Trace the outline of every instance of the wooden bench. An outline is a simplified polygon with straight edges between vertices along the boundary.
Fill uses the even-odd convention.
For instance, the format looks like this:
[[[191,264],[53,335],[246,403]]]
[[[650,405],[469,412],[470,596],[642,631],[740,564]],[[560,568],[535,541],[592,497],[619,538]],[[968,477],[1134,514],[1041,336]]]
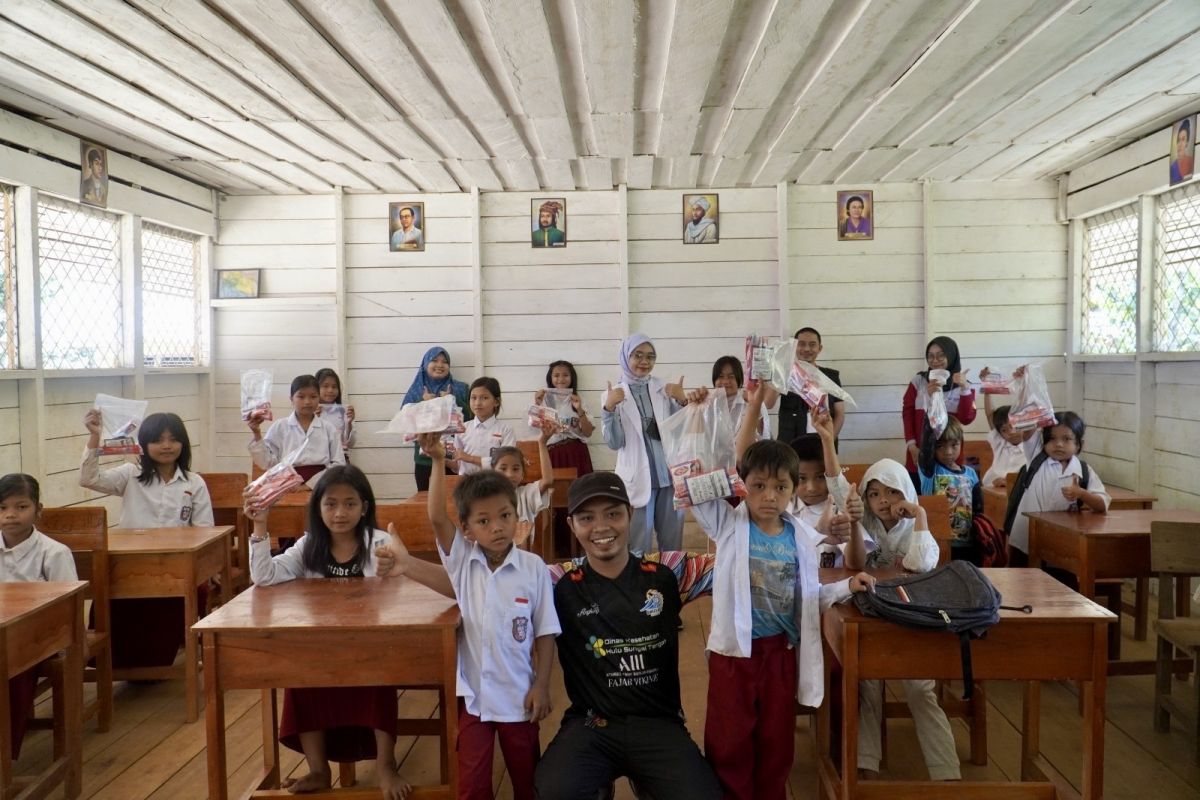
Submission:
[[[77,506],[68,508],[44,508],[37,524],[37,529],[71,549],[79,579],[90,582],[83,596],[92,603],[93,618],[85,633],[84,680],[96,683],[96,697],[84,707],[84,720],[96,716],[98,732],[106,732],[110,729],[113,711],[113,674],[111,644],[107,513],[104,507]],[[38,695],[51,687],[47,682],[38,686]],[[94,666],[86,666],[94,661]]]
[[[234,525],[233,546],[231,553],[232,573],[235,585],[228,591],[223,591],[223,602],[231,597],[249,586],[249,551],[248,540],[250,525],[244,514],[243,492],[248,484],[248,476],[243,473],[199,473],[208,488],[213,511],[215,525]]]

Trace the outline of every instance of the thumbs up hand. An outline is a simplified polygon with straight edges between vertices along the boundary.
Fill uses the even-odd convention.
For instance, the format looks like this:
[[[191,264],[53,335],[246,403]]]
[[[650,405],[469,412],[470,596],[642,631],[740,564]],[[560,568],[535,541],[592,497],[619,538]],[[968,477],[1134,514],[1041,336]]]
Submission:
[[[1085,492],[1079,485],[1079,475],[1073,475],[1071,483],[1064,486],[1061,491],[1065,499],[1073,502],[1080,500]]]
[[[614,388],[611,381],[607,381],[607,388],[603,405],[604,409],[610,413],[615,411],[617,406],[625,399],[625,391],[619,386]]]
[[[669,383],[665,384],[664,389],[667,395],[681,405],[686,405],[688,401],[683,388],[684,376],[681,375],[677,383]]]

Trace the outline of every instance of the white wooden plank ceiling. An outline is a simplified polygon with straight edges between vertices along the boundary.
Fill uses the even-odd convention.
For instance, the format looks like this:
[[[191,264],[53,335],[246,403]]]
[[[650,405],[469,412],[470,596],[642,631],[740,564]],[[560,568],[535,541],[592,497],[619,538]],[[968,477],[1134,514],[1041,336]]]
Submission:
[[[3,0],[0,4],[0,104],[230,192],[416,191],[604,189],[623,182],[635,188],[958,179],[1020,179],[1053,175],[1143,135],[1200,106],[1200,1],[1188,0]]]

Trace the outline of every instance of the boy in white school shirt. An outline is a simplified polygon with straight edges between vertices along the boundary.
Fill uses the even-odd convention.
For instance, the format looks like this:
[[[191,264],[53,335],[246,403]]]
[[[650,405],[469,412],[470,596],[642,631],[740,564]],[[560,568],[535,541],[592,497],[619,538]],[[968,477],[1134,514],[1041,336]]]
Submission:
[[[491,798],[494,742],[499,737],[516,800],[534,800],[534,770],[540,755],[538,724],[550,711],[549,680],[554,658],[555,637],[562,631],[555,611],[550,577],[542,558],[514,546],[517,524],[517,496],[511,480],[490,469],[465,476],[454,490],[454,503],[463,528],[456,528],[445,511],[445,450],[439,435],[427,433],[418,439],[421,449],[433,459],[427,510],[437,536],[439,553],[457,598],[463,621],[459,634],[458,664],[459,736],[457,747],[461,798]]]
[[[255,464],[264,470],[272,467],[299,449],[299,454],[291,464],[305,481],[309,481],[320,472],[332,464],[346,464],[340,432],[334,424],[322,419],[317,413],[320,406],[319,385],[314,375],[300,375],[293,379],[290,388],[293,413],[272,423],[265,436],[261,434],[261,419],[252,416],[248,423],[254,438],[247,447]]]
[[[693,506],[692,514],[717,547],[709,651],[709,683],[704,750],[725,790],[725,797],[740,800],[783,800],[794,754],[795,700],[806,706],[819,707],[823,697],[824,679],[819,614],[830,606],[874,585],[874,578],[864,572],[836,584],[820,585],[814,543],[821,536],[787,509],[798,481],[799,461],[794,451],[782,442],[767,439],[748,446],[737,467],[749,494],[736,509],[721,499]],[[752,434],[758,422],[748,412],[741,429]],[[702,389],[689,395],[689,402],[702,402],[707,392]]]

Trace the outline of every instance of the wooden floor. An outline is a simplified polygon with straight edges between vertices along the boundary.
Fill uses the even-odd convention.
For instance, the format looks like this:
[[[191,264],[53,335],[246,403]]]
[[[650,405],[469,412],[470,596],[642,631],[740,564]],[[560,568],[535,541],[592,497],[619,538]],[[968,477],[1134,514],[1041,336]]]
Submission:
[[[185,725],[181,681],[139,685],[118,684],[113,730],[99,735],[91,723],[84,728],[83,797],[110,800],[184,800],[207,797],[204,720]],[[1152,677],[1117,677],[1109,680],[1106,744],[1105,797],[1114,800],[1200,798],[1200,769],[1193,764],[1191,742],[1178,724],[1169,735],[1154,732],[1151,719]],[[988,724],[990,764],[978,768],[965,762],[969,752],[966,728],[959,721],[954,724],[965,779],[1004,780],[1018,775],[1020,704],[1020,687],[1016,683],[988,683],[989,711]],[[1077,783],[1080,767],[1081,730],[1073,686],[1050,683],[1043,688],[1042,747],[1049,760]],[[681,635],[681,671],[684,707],[693,736],[702,741],[707,679],[703,649],[711,603],[704,599],[685,608],[685,628]],[[261,763],[259,693],[237,690],[227,695],[229,771],[235,787],[246,786]],[[894,720],[889,723],[887,776],[925,778],[924,765],[909,720]],[[438,763],[436,739],[398,741],[397,752],[405,776],[416,784],[435,781]],[[807,720],[801,719],[796,732],[796,757],[791,778],[791,795],[799,799],[817,796],[812,742]],[[33,731],[27,739],[17,770],[37,769],[50,759],[49,733]],[[431,714],[436,704],[430,692],[408,692],[402,698],[402,712]],[[552,738],[566,698],[558,675],[555,681],[555,722],[542,726],[543,744]],[[1125,618],[1125,655],[1150,657],[1152,642],[1138,643],[1131,640],[1131,623]],[[497,758],[496,797],[512,797],[501,761]],[[283,749],[284,772],[303,770],[301,756]],[[372,764],[359,765],[360,782],[371,783]],[[617,798],[633,798],[622,780]]]

